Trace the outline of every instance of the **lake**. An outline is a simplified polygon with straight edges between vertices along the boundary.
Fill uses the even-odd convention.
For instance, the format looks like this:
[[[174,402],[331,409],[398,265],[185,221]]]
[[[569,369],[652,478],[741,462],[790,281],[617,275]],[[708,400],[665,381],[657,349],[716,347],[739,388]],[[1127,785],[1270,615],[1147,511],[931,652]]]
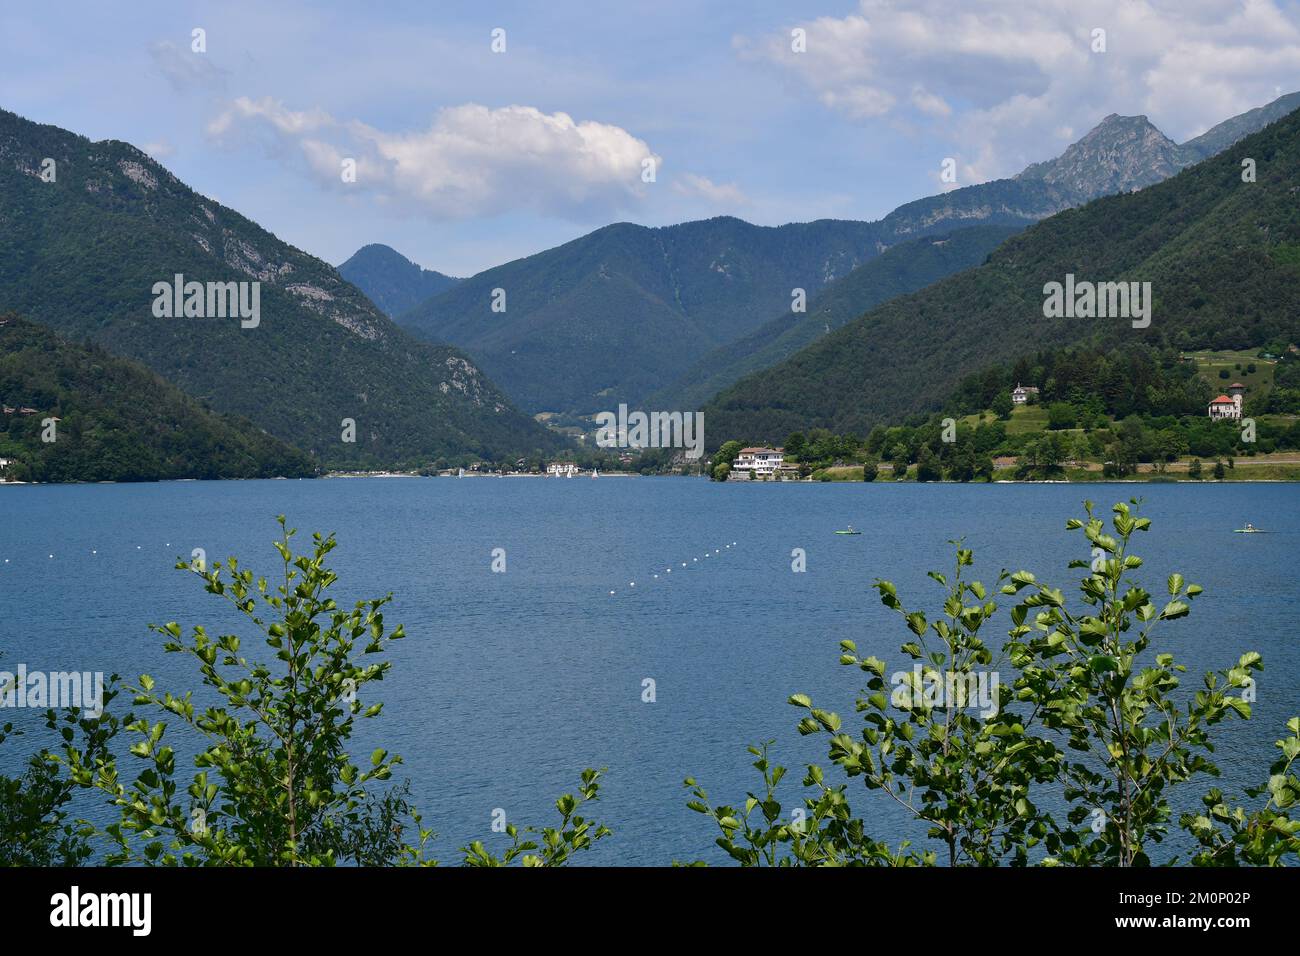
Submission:
[[[507,839],[489,830],[494,808],[518,824],[553,822],[555,797],[574,788],[582,767],[609,767],[597,815],[615,830],[583,862],[632,865],[721,858],[711,821],[687,809],[683,777],[695,775],[717,802],[739,803],[760,783],[745,745],[775,738],[775,757],[792,769],[783,788],[787,808],[796,801],[804,762],[824,759],[824,746],[797,735],[790,693],[806,692],[857,732],[853,703],[862,673],[837,664],[838,642],[846,637],[887,662],[889,672],[911,668],[898,649],[909,633],[869,587],[877,576],[895,581],[905,606],[933,611],[942,598],[927,569],[950,570],[953,539],[963,538],[976,552],[976,576],[989,583],[1001,568],[1029,570],[1076,595],[1068,559],[1089,556],[1082,534],[1063,531],[1088,496],[1107,514],[1112,503],[1140,495],[1154,530],[1137,541],[1146,586],[1158,595],[1174,569],[1205,588],[1189,618],[1162,626],[1153,649],[1173,651],[1189,668],[1188,685],[1199,686],[1201,670],[1230,666],[1248,648],[1265,656],[1254,719],[1221,726],[1218,758],[1226,791],[1264,781],[1285,719],[1300,712],[1300,632],[1296,620],[1300,487],[1292,484],[998,485],[710,483],[696,478],[590,478],[363,479],[0,487],[0,650],[4,669],[147,672],[176,692],[196,687],[194,672],[180,655],[165,655],[147,623],[173,621],[223,634],[238,622],[195,578],[171,567],[199,547],[213,560],[236,554],[244,565],[271,576],[277,513],[285,513],[306,549],[312,531],[336,532],[339,604],[395,592],[387,621],[405,624],[408,638],[393,645],[394,670],[381,685],[384,717],[362,723],[358,754],[380,745],[403,755],[417,801],[438,834],[434,854],[447,864],[470,839],[501,848]],[[888,798],[853,784],[849,798],[878,838],[916,835]],[[9,770],[35,735],[6,744],[0,763]],[[244,627],[243,651],[253,657],[265,648]],[[1008,602],[1003,602],[991,638],[1005,638]],[[806,551],[806,573],[791,571],[795,547]],[[34,712],[9,709],[4,717],[32,725]],[[1233,535],[1248,520],[1273,534]],[[493,550],[505,549],[506,572],[493,573]],[[644,680],[654,680],[655,702],[642,702]],[[1185,792],[1191,801],[1212,784],[1206,779]],[[851,523],[863,536],[833,535]]]

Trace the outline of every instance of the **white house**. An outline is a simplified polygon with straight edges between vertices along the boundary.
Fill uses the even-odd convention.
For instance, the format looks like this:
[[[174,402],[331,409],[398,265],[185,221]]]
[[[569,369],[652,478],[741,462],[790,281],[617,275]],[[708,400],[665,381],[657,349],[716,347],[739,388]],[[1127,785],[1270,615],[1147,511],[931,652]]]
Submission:
[[[1019,384],[1012,390],[1011,397],[1014,404],[1026,404],[1031,396],[1037,396],[1039,392],[1038,387],[1028,386],[1022,386]]]
[[[575,477],[578,473],[578,466],[573,462],[563,462],[553,462],[548,464],[546,472],[547,476],[562,477]]]
[[[1245,386],[1240,383],[1232,383],[1228,388],[1228,394],[1216,397],[1208,406],[1208,417],[1212,420],[1240,420],[1242,416],[1242,405]]]
[[[752,472],[755,478],[772,476],[780,469],[783,463],[783,449],[775,449],[763,447],[751,447],[742,449],[732,466],[733,471],[743,470]]]

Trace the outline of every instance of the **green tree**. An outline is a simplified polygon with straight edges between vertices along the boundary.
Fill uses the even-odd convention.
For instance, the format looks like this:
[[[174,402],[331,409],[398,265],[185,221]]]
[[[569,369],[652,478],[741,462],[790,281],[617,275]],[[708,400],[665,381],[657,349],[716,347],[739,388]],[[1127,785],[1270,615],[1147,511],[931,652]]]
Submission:
[[[1022,571],[1012,575],[1003,593],[1024,596],[1012,612],[1013,627],[1006,649],[1020,673],[1015,685],[1017,698],[1033,701],[1044,726],[1060,735],[1072,753],[1084,755],[1060,764],[1071,824],[1089,824],[1048,839],[1062,862],[1081,865],[1149,866],[1148,843],[1163,839],[1171,814],[1169,791],[1199,774],[1219,774],[1207,755],[1213,751],[1210,729],[1225,718],[1250,715],[1250,704],[1235,692],[1251,684],[1251,673],[1263,667],[1259,653],[1244,653],[1235,666],[1205,677],[1204,690],[1182,703],[1178,692],[1182,670],[1170,653],[1159,653],[1148,663],[1146,654],[1157,626],[1186,617],[1201,588],[1174,572],[1167,580],[1168,599],[1160,608],[1131,575],[1143,562],[1129,550],[1133,535],[1149,530],[1150,522],[1122,503],[1114,506],[1110,530],[1087,502],[1085,519],[1070,519],[1066,527],[1084,532],[1093,558],[1070,564],[1090,570],[1080,583],[1081,608],[1071,609],[1063,592]]]
[[[920,482],[939,481],[943,478],[939,461],[928,446],[922,446],[917,461],[916,481]]]
[[[14,777],[0,774],[0,866],[68,867],[82,865],[92,858],[93,850],[88,834],[70,815],[70,804],[77,787],[69,777],[60,773],[59,763],[47,748],[42,748],[28,758],[21,775]],[[78,708],[68,708],[60,714],[51,708],[44,713],[44,726],[51,731],[57,731],[63,741],[70,742],[80,738],[83,751],[96,756],[105,754],[115,730],[111,722],[90,715]],[[0,727],[0,744],[24,733],[10,722]],[[112,678],[100,704],[106,708],[115,695]],[[11,688],[0,688],[0,695],[7,694]]]
[[[765,785],[738,806],[713,804],[693,778],[691,808],[711,817],[722,833],[716,843],[743,865],[846,865],[1015,864],[1140,866],[1150,864],[1149,847],[1163,839],[1173,816],[1170,794],[1200,775],[1218,775],[1211,760],[1213,728],[1225,719],[1251,715],[1244,692],[1263,665],[1257,652],[1246,652],[1227,670],[1205,675],[1203,689],[1191,697],[1180,690],[1182,668],[1170,654],[1149,651],[1154,629],[1185,617],[1200,589],[1172,573],[1160,607],[1132,576],[1143,564],[1129,547],[1132,536],[1150,527],[1128,504],[1115,505],[1110,529],[1085,502],[1086,518],[1069,520],[1067,528],[1084,531],[1089,556],[1069,566],[1084,569],[1077,602],[1026,570],[999,575],[1000,593],[1017,598],[1007,639],[996,653],[981,635],[998,608],[983,584],[963,579],[974,555],[958,545],[956,573],[930,575],[946,592],[941,611],[932,617],[904,607],[892,582],[875,582],[883,603],[900,614],[912,636],[901,650],[914,662],[913,671],[896,672],[887,682],[885,661],[859,656],[853,641],[841,641],[841,663],[864,671],[867,685],[853,705],[863,722],[857,733],[848,732],[839,716],[798,693],[789,702],[804,712],[799,733],[825,736],[829,762],[868,792],[887,797],[924,825],[938,849],[890,848],[873,838],[846,785],[829,783],[820,765],[808,765],[803,801],[787,811],[777,793],[785,768],[771,765],[768,746],[752,749]],[[1293,767],[1300,750],[1300,717],[1292,719],[1267,785],[1247,792],[1266,801],[1254,810],[1227,807],[1217,789],[1204,797],[1207,812],[1182,819],[1203,848],[1192,862],[1223,865],[1292,863],[1300,849],[1300,823],[1289,818],[1300,791]],[[985,709],[971,714],[972,677],[990,671],[1008,676],[978,701]],[[1064,794],[1069,809],[1060,820],[1039,804]]]
[[[1048,407],[1049,428],[1054,430],[1074,428],[1077,422],[1078,414],[1074,406],[1067,402],[1053,402]]]
[[[389,780],[402,758],[377,747],[361,767],[347,750],[357,721],[379,717],[383,704],[363,702],[366,691],[390,671],[390,661],[366,662],[405,635],[401,626],[389,630],[383,612],[392,594],[341,609],[329,593],[338,577],[325,563],[337,541],[316,533],[309,555],[291,551],[293,532],[280,516],[281,536],[274,544],[282,563],[274,585],[231,558],[209,570],[180,562],[176,567],[200,576],[207,592],[226,600],[260,636],[275,663],[263,663],[244,656],[242,639],[233,633],[213,637],[199,625],[187,637],[178,623],[150,626],[164,638],[164,650],[192,658],[203,683],[223,702],[199,711],[190,692],[159,691],[150,675],[142,675],[134,688],[135,704],[174,720],[201,741],[189,784],[177,778],[176,751],[166,742],[167,724],[127,714],[121,725],[138,737],[129,752],[143,767],[128,786],[112,754],[67,744],[62,758],[74,783],[104,792],[121,816],[103,830],[115,845],[108,862],[174,865],[331,865],[348,858],[371,865],[430,864],[424,849],[433,836],[399,787],[380,793],[375,786]],[[559,864],[607,831],[566,815],[561,829],[545,832],[543,855],[525,855],[531,844],[514,853],[526,864]],[[584,801],[596,798],[597,772],[584,775]],[[409,827],[412,839],[388,838]],[[377,845],[372,837],[381,830],[387,837]],[[571,797],[562,799],[561,813],[570,808]],[[478,862],[478,855],[466,850],[468,862]]]
[[[1249,811],[1239,806],[1230,807],[1217,787],[1203,797],[1204,812],[1200,814],[1184,814],[1179,823],[1196,838],[1202,849],[1191,861],[1195,866],[1235,866],[1239,865],[1272,866],[1285,865],[1287,857],[1300,856],[1300,820],[1291,820],[1287,812],[1300,801],[1300,780],[1292,770],[1300,751],[1300,717],[1292,717],[1287,723],[1288,736],[1275,742],[1282,755],[1271,765],[1269,778],[1264,785],[1248,788],[1247,795],[1254,799],[1267,797],[1262,807]]]
[[[999,392],[992,401],[991,409],[996,415],[998,419],[1004,421],[1009,419],[1014,405],[1010,393],[1004,390]]]

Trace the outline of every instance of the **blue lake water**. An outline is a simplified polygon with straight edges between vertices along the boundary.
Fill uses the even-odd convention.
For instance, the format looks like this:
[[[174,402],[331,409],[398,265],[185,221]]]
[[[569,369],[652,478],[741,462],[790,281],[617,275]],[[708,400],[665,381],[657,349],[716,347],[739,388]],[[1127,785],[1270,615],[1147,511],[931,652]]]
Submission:
[[[893,579],[906,606],[932,611],[942,599],[927,569],[949,570],[954,537],[975,548],[977,576],[989,582],[1001,568],[1026,568],[1063,587],[1079,578],[1066,561],[1088,555],[1081,535],[1063,530],[1086,496],[1103,507],[1139,494],[1154,531],[1138,540],[1148,587],[1158,594],[1173,569],[1206,588],[1189,617],[1160,631],[1154,648],[1172,651],[1189,667],[1189,685],[1252,648],[1265,656],[1254,719],[1222,726],[1218,755],[1226,790],[1265,780],[1285,718],[1300,711],[1300,633],[1295,614],[1300,536],[1300,486],[1283,484],[1013,485],[714,484],[692,479],[378,479],[0,487],[0,667],[152,674],[162,688],[193,689],[196,677],[180,655],[166,655],[146,624],[173,620],[222,633],[240,624],[225,606],[172,564],[201,546],[212,561],[230,555],[271,576],[276,513],[286,513],[304,548],[313,530],[338,532],[339,604],[394,591],[388,621],[405,623],[408,639],[393,645],[393,672],[377,689],[386,703],[383,718],[363,723],[358,753],[380,745],[403,755],[415,796],[438,835],[434,855],[449,863],[470,839],[505,845],[489,828],[495,807],[519,824],[552,822],[554,797],[572,789],[583,766],[609,767],[598,814],[616,833],[586,858],[593,864],[655,864],[720,857],[709,820],[685,808],[684,776],[695,775],[717,801],[739,803],[759,783],[745,745],[776,738],[776,757],[792,768],[783,791],[793,806],[805,762],[825,759],[821,743],[797,736],[789,694],[804,691],[856,730],[853,702],[861,672],[838,665],[838,641],[848,637],[898,671],[911,666],[898,650],[908,632],[869,587],[876,576]],[[917,835],[887,798],[857,785],[850,800],[879,838]],[[0,766],[9,769],[35,735],[5,746]],[[807,573],[790,569],[795,547],[806,550]],[[490,570],[495,548],[505,548],[506,573]],[[1233,535],[1248,520],[1273,534]],[[656,702],[642,702],[644,679],[655,680]],[[1007,601],[991,636],[1005,637]],[[866,533],[851,537],[831,533],[849,523]],[[6,718],[32,724],[32,713],[7,710]],[[1183,799],[1192,800],[1211,783],[1202,780]],[[254,635],[240,629],[251,657]]]

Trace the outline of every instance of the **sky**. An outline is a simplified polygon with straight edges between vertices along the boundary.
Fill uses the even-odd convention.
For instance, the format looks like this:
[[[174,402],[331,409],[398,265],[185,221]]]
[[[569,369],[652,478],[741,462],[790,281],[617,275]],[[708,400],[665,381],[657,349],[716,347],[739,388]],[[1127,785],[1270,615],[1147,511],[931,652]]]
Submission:
[[[567,2],[148,2],[96,2],[0,5],[0,107],[98,139],[126,140],[145,150],[190,186],[253,219],[294,245],[337,265],[366,243],[385,242],[427,268],[462,276],[560,244],[615,221],[658,225],[728,214],[764,225],[828,218],[877,219],[910,199],[1009,175],[1060,152],[1110,113],[1142,114],[1179,143],[1232,116],[1300,88],[1300,0],[926,0]],[[948,158],[955,160],[956,183],[940,179]]]

